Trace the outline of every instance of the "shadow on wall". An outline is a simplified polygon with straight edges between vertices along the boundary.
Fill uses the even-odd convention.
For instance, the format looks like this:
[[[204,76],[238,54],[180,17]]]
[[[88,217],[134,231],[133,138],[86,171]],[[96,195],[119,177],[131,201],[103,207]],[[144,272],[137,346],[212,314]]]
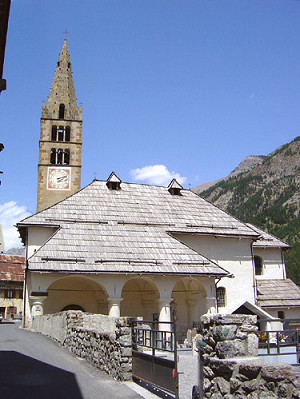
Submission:
[[[40,398],[47,399],[63,399],[67,398],[78,399],[83,399],[82,395],[74,374],[53,366],[47,364],[27,356],[14,351],[0,351],[0,373],[1,377],[0,390],[0,398],[19,399],[36,399]]]

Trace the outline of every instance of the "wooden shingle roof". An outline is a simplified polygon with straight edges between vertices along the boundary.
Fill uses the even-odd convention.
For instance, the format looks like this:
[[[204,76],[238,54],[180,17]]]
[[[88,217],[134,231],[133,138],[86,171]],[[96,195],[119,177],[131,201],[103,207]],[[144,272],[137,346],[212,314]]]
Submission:
[[[275,279],[271,280],[257,280],[257,298],[259,306],[263,307],[300,307],[300,287],[295,284],[292,280],[288,279]]]
[[[109,190],[105,181],[94,180],[93,182],[75,194],[55,205],[23,220],[18,225],[20,230],[29,225],[61,226],[54,234],[29,260],[29,270],[60,270],[98,272],[174,273],[189,274],[224,275],[228,273],[211,261],[196,252],[172,236],[172,232],[222,235],[236,237],[258,238],[258,234],[250,228],[188,190],[181,190],[181,196],[171,195],[166,187],[126,183],[121,183],[121,190]]]
[[[259,234],[260,236],[258,240],[254,242],[253,246],[256,248],[279,248],[286,249],[290,248],[290,246],[281,240],[274,236],[269,233],[267,233],[255,226],[251,224],[247,223],[247,227],[248,226]]]

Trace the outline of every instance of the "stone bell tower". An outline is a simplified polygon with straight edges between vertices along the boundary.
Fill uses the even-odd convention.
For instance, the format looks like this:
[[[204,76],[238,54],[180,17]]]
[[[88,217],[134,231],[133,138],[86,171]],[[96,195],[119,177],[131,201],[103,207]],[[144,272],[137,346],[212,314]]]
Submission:
[[[80,189],[81,173],[82,119],[82,107],[77,107],[77,103],[76,99],[67,40],[65,39],[58,59],[47,103],[42,105],[42,113],[40,125],[39,157],[38,174],[37,212],[42,210],[62,200]]]

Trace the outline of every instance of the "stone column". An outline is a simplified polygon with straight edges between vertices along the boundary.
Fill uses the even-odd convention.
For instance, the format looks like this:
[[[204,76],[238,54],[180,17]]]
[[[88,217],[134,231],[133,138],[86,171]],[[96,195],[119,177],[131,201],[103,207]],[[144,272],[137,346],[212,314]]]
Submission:
[[[39,315],[43,315],[44,313],[44,302],[47,297],[46,295],[42,296],[29,296],[30,303],[31,307],[31,316],[33,317]]]
[[[160,298],[159,301],[159,322],[171,322],[171,304],[172,298]],[[169,324],[161,323],[163,324],[159,324],[159,330],[170,331],[171,331],[171,325]]]
[[[108,299],[107,297],[108,305],[108,314],[110,317],[114,317],[119,318],[120,316],[120,304],[123,299],[123,298],[118,297],[118,298],[113,297],[109,297]]]
[[[206,300],[207,314],[215,314],[217,313],[216,308],[216,298],[214,297],[207,297]]]

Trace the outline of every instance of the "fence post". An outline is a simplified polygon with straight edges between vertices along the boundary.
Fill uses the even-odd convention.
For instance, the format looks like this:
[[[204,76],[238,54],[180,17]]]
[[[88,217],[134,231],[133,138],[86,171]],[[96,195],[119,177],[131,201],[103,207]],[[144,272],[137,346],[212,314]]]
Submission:
[[[132,341],[132,348],[133,350],[137,350],[137,332],[135,331],[135,327],[137,323],[137,319],[135,318],[130,318],[131,331]]]
[[[296,344],[297,360],[297,364],[299,364],[300,362],[300,343],[299,341],[300,337],[299,330],[297,330],[296,333],[296,340],[297,340]]]
[[[175,376],[174,374],[175,380],[175,398],[178,399],[179,399],[179,388],[178,369],[178,364],[177,345],[177,331],[176,320],[177,322],[176,315],[176,311],[174,308],[173,313],[173,329],[174,337],[173,335],[174,347],[174,358],[175,372],[174,370]]]

